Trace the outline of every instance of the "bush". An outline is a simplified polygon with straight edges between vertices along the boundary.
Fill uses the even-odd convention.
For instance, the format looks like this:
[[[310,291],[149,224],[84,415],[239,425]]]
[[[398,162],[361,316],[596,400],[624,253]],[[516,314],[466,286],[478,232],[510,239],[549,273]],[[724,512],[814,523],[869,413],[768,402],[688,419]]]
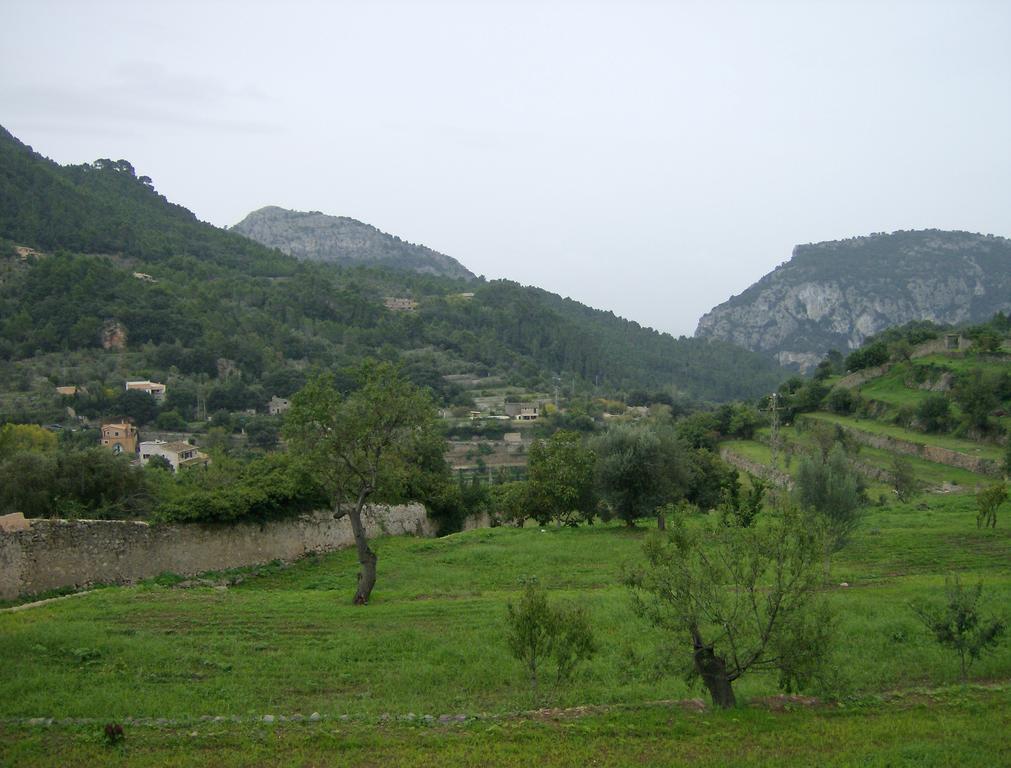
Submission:
[[[945,395],[938,393],[932,393],[922,400],[916,410],[916,417],[922,428],[928,432],[939,432],[946,431],[950,426],[950,402]]]
[[[184,477],[174,497],[159,504],[155,511],[155,518],[164,522],[188,522],[211,523],[269,519],[292,516],[329,506],[329,499],[321,487],[288,454],[269,454],[246,465],[235,478],[214,487],[202,487],[199,481]]]
[[[842,415],[849,415],[854,411],[859,399],[851,390],[842,387],[838,387],[831,390],[826,399],[826,403],[828,410],[834,413]]]
[[[982,582],[971,588],[963,588],[958,576],[946,578],[946,603],[941,606],[932,606],[922,603],[914,603],[911,607],[939,644],[955,651],[959,655],[961,678],[965,682],[970,665],[983,654],[996,646],[1006,630],[1006,623],[999,618],[982,616],[979,605],[983,587]]]
[[[851,353],[846,359],[846,366],[848,370],[855,371],[882,365],[888,362],[890,358],[890,354],[889,349],[886,343],[882,341],[877,341]]]
[[[535,582],[529,581],[517,606],[508,603],[506,638],[511,654],[524,665],[535,699],[538,695],[538,687],[543,678],[546,666],[549,674],[553,667],[553,682],[556,686],[570,680],[577,665],[595,655],[596,646],[586,611],[580,607],[555,607],[548,603],[546,591]]]
[[[175,410],[170,410],[159,413],[155,421],[155,425],[159,430],[172,431],[183,431],[187,429],[188,425],[179,412]]]

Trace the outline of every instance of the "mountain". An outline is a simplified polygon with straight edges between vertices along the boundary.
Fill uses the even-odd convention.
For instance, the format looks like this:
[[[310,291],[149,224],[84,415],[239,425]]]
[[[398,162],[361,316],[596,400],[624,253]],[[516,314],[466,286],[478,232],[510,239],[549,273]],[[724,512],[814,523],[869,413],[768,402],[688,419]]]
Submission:
[[[125,159],[62,167],[0,130],[0,419],[40,421],[43,407],[59,419],[51,399],[55,380],[85,387],[93,400],[75,405],[79,413],[98,417],[116,404],[106,396],[121,388],[124,375],[170,383],[165,409],[192,420],[199,398],[210,412],[261,408],[272,395],[289,396],[316,371],[344,369],[371,355],[402,363],[415,382],[429,387],[439,402],[460,404],[461,395],[444,377],[450,373],[494,376],[534,391],[551,391],[558,384],[574,394],[621,395],[632,390],[675,393],[710,402],[755,397],[774,388],[786,374],[772,359],[717,340],[675,338],[542,290],[505,281],[467,280],[376,266],[346,266],[298,259],[207,223],[159,194]]]
[[[327,215],[320,212],[304,212],[289,210],[275,206],[267,206],[249,214],[229,230],[302,260],[317,261],[348,265],[363,264],[456,278],[472,279],[476,276],[454,259],[424,246],[403,241],[399,237],[385,233],[372,226],[348,217]]]
[[[959,324],[988,320],[995,312],[1011,310],[1011,239],[958,231],[924,230],[877,234],[845,240],[795,246],[791,259],[736,296],[713,309],[700,319],[695,337],[729,341],[752,350],[773,354],[782,365],[798,365],[803,371],[813,366],[831,349],[844,351],[858,348],[865,339],[889,327],[925,319],[940,324]]]

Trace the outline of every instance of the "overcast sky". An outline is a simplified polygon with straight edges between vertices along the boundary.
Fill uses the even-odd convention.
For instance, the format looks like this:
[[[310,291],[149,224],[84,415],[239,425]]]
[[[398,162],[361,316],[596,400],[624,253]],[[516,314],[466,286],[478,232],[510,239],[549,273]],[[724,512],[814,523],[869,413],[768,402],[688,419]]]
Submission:
[[[512,2],[71,2],[4,0],[0,6],[0,123],[33,148],[61,163],[126,158],[166,196],[216,225],[228,226],[266,204],[354,217],[457,258],[476,273],[534,284],[663,330],[691,335],[699,316],[789,258],[794,244],[900,229],[935,227],[1011,235],[1011,2],[614,2],[608,3]]]

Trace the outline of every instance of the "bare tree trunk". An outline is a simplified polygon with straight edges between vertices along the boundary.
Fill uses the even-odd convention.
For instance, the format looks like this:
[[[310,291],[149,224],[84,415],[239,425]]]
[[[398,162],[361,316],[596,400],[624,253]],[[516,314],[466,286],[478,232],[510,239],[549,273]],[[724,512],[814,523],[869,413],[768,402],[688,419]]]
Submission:
[[[349,512],[349,516],[351,523],[361,570],[358,576],[358,584],[353,604],[358,605],[363,605],[367,604],[371,593],[375,585],[377,576],[377,555],[369,548],[361,516],[366,496],[362,494]]]
[[[665,518],[663,514],[658,514],[657,517],[658,530],[662,531],[666,530],[666,522]]]
[[[736,700],[724,660],[715,655],[712,646],[704,646],[697,637],[695,642],[694,665],[710,694],[714,706],[725,709],[736,707]]]

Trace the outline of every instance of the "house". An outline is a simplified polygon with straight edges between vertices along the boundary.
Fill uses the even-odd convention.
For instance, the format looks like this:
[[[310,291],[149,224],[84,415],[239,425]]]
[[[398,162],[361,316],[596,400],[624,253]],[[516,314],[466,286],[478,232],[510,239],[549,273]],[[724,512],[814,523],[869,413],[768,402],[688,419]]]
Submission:
[[[153,397],[155,401],[160,403],[164,400],[166,392],[166,386],[163,384],[146,380],[140,380],[136,381],[127,381],[125,385],[126,391],[136,390],[144,392]]]
[[[537,403],[505,403],[504,408],[506,415],[513,419],[519,421],[527,421],[538,420],[540,413],[540,405]]]
[[[416,310],[418,306],[418,302],[410,298],[398,297],[384,297],[384,305],[388,310],[393,311],[412,312]]]
[[[194,446],[182,441],[167,442],[159,440],[141,442],[140,447],[140,457],[142,465],[146,465],[153,456],[160,456],[166,459],[172,467],[173,472],[177,472],[182,468],[188,468],[196,466],[206,467],[210,462],[209,457]]]
[[[111,449],[114,453],[132,455],[137,452],[138,434],[137,429],[129,422],[105,423],[101,428],[101,445]]]
[[[271,415],[279,415],[285,413],[290,407],[290,401],[274,395],[268,403],[268,413]]]
[[[39,252],[29,247],[23,246],[15,246],[15,251],[18,257],[21,262],[26,262],[30,259],[36,259],[43,255]]]

